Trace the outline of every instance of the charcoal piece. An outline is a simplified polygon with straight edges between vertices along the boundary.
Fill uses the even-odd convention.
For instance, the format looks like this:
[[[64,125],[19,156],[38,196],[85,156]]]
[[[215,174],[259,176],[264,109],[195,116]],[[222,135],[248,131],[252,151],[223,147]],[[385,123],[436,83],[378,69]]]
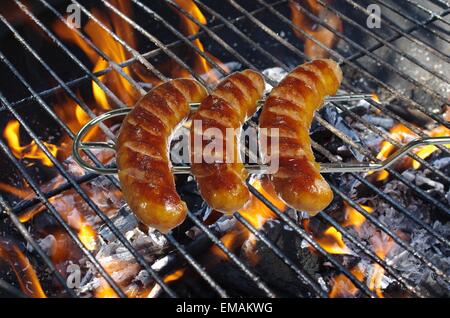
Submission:
[[[337,108],[330,104],[326,104],[319,112],[322,117],[329,123],[343,133],[349,137],[358,144],[365,146],[363,142],[355,130],[348,125],[343,117],[343,113],[339,112]],[[350,147],[349,146],[349,150],[358,161],[363,161],[365,157],[356,150]],[[312,129],[313,134],[321,129],[316,125],[318,124],[313,124]],[[334,145],[331,148],[337,148],[342,145],[343,141],[339,139],[339,142]],[[331,140],[336,139],[338,137],[334,136]],[[330,149],[328,145],[326,149]]]
[[[250,236],[241,248],[241,257],[254,266],[264,279],[274,285],[281,290],[284,290],[295,295],[301,294],[308,295],[308,288],[298,278],[296,273],[279,258],[262,242],[258,240],[253,236]],[[309,251],[309,249],[302,246],[302,239],[292,230],[277,220],[269,220],[264,225],[261,230],[273,242],[300,268],[309,274],[313,279],[317,280],[320,276],[318,275],[319,267],[319,257],[315,254]]]

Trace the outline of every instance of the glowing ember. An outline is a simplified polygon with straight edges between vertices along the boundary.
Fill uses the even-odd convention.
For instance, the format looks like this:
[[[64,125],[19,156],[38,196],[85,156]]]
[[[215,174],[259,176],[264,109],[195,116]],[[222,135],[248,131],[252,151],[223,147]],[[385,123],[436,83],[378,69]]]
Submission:
[[[185,273],[185,269],[179,269],[173,273],[166,276],[163,281],[166,283],[169,283],[180,279]]]
[[[380,99],[378,95],[374,92],[372,94],[372,98],[375,102],[380,103]]]
[[[95,297],[100,298],[118,298],[118,296],[114,290],[108,285],[106,281],[102,280],[102,282],[100,286],[95,290]]]
[[[221,242],[224,244],[227,249],[233,251],[234,249],[234,245],[238,237],[241,233],[232,231],[226,234],[221,238]],[[227,259],[228,257],[218,246],[214,245],[213,245],[211,249],[211,252],[219,258],[223,259]]]
[[[20,137],[20,123],[16,120],[12,120],[7,123],[3,135],[7,142],[9,147],[16,158],[21,159],[36,159],[40,161],[44,166],[51,167],[53,166],[53,164],[43,151],[40,149],[34,140],[29,144],[25,146],[21,146]],[[51,143],[42,142],[53,156],[56,156],[58,151],[57,147]]]
[[[377,256],[382,259],[386,259],[385,258],[394,245],[394,242],[389,236],[377,233],[371,238],[371,242],[374,248],[374,251]],[[368,281],[368,286],[370,290],[375,291],[378,297],[383,298],[384,296],[382,292],[383,287],[382,286],[382,280],[384,276],[385,271],[380,265],[375,263],[372,269],[372,274]]]

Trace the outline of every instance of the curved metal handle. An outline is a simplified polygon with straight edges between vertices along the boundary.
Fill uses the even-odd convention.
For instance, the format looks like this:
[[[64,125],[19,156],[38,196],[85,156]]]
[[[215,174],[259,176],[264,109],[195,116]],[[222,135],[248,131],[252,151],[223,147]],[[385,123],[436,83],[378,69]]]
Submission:
[[[379,163],[358,163],[360,162],[352,163],[325,163],[321,164],[321,173],[337,173],[360,172],[379,171],[390,167],[396,162],[412,151],[416,148],[421,146],[428,145],[450,144],[450,137],[428,137],[426,138],[413,140],[398,150],[386,159]]]
[[[90,165],[83,159],[79,153],[79,150],[84,149],[102,149],[115,150],[115,145],[111,142],[90,142],[82,143],[82,141],[85,136],[93,127],[99,123],[112,118],[127,115],[131,110],[131,108],[122,108],[107,112],[93,119],[84,125],[80,130],[76,136],[73,143],[72,151],[74,159],[82,168],[90,172],[96,173],[104,175],[112,175],[117,173],[117,169],[113,168],[108,168],[94,167]]]
[[[320,166],[320,173],[337,173],[360,172],[376,171],[385,169],[391,166],[401,158],[408,154],[414,149],[421,146],[427,145],[450,144],[450,137],[427,137],[429,138],[417,139],[412,141],[396,151],[396,152],[383,161],[378,163],[373,163],[369,162],[365,163],[358,162],[352,163],[322,163]],[[131,108],[123,108],[107,112],[91,120],[82,127],[74,139],[73,148],[73,156],[75,161],[84,169],[91,172],[106,175],[112,175],[118,172],[117,168],[105,168],[93,167],[84,160],[79,153],[80,150],[87,149],[100,149],[115,150],[115,144],[112,142],[88,142],[82,143],[82,140],[89,131],[96,125],[108,119],[126,115],[133,109]],[[246,164],[245,167],[251,174],[264,174],[268,167],[260,164]],[[173,166],[173,174],[190,174],[190,166]]]

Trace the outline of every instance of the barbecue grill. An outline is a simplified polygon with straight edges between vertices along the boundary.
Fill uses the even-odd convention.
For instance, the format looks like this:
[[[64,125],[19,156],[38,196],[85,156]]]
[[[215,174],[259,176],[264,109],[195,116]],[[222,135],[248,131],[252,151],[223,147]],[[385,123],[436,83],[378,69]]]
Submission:
[[[333,173],[325,175],[336,196],[331,206],[310,220],[300,211],[288,210],[263,187],[265,181],[254,178],[247,180],[256,207],[250,211],[238,211],[227,217],[209,210],[198,198],[194,183],[188,175],[177,176],[178,190],[191,207],[184,225],[164,235],[141,227],[123,202],[97,196],[102,191],[120,197],[120,185],[116,176],[84,171],[72,159],[71,146],[83,124],[109,110],[127,108],[151,87],[173,77],[193,77],[209,88],[232,71],[248,68],[263,71],[267,83],[274,87],[286,72],[315,57],[329,57],[338,60],[345,73],[341,94],[371,94],[374,98],[329,102],[316,114],[312,130],[313,148],[320,162],[343,166],[377,164],[414,139],[450,137],[449,110],[450,82],[447,74],[450,68],[450,3],[442,0],[305,1],[271,0],[239,1],[235,0],[87,1],[14,0],[0,6],[0,68],[0,127],[4,133],[1,142],[0,203],[2,210],[0,246],[0,289],[4,295],[32,297],[71,297],[90,296],[147,297],[211,296],[318,297],[450,296],[449,236],[448,219],[450,212],[450,158],[448,144],[429,145],[408,153],[401,161],[375,173],[350,169],[347,174]],[[86,145],[79,154],[96,168],[111,168],[111,152]],[[111,118],[91,130],[105,139],[113,139],[121,122]],[[80,220],[72,220],[75,209],[89,210],[89,216],[77,215]],[[7,128],[16,127],[16,139],[8,138]],[[61,212],[62,201],[72,205],[66,214]],[[349,215],[357,216],[361,222],[349,224]],[[61,255],[61,239],[67,252]],[[142,241],[135,239],[138,232]]]

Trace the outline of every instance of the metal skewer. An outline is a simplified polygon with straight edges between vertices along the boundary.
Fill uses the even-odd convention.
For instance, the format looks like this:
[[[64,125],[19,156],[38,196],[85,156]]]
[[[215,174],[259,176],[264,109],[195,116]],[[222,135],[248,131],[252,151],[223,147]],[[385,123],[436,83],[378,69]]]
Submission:
[[[336,173],[365,172],[382,170],[389,167],[416,148],[421,146],[428,145],[450,144],[450,137],[430,137],[421,139],[414,140],[399,149],[393,154],[386,159],[378,163],[372,162],[360,162],[348,163],[344,162],[326,163],[320,164],[320,173]],[[79,152],[81,150],[103,149],[104,150],[115,150],[115,143],[112,141],[86,142],[82,142],[83,139],[90,130],[99,123],[112,118],[127,115],[133,108],[122,108],[107,112],[91,120],[82,127],[74,139],[73,148],[73,155],[74,159],[81,167],[90,172],[106,175],[110,175],[117,174],[118,170],[112,167],[103,168],[91,166],[81,156]],[[369,94],[363,94],[359,95],[340,95],[327,98],[327,101],[340,101],[359,100],[373,97]],[[245,164],[247,171],[251,174],[267,174],[268,166],[264,164]],[[173,166],[172,170],[174,174],[190,174],[190,166]],[[193,111],[198,108],[199,103],[191,103],[190,106]]]

